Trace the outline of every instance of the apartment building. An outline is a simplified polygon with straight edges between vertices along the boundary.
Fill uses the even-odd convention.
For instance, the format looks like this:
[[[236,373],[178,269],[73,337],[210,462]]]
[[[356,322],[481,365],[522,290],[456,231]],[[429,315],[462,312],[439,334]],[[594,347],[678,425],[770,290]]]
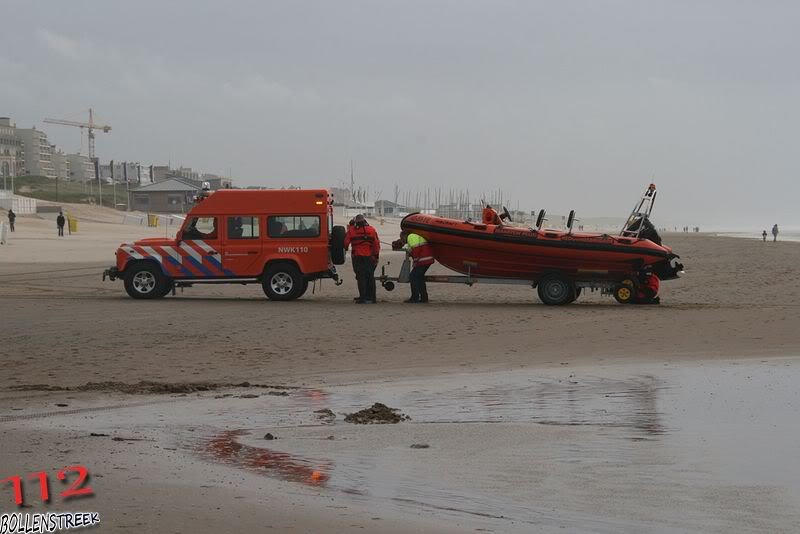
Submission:
[[[67,154],[66,158],[68,162],[70,179],[78,181],[85,181],[95,179],[95,171],[93,162],[91,161],[89,157],[78,153],[73,154]]]
[[[52,160],[53,146],[48,142],[47,135],[43,132],[35,128],[26,129],[16,128],[15,133],[17,139],[21,141],[24,154],[24,172],[18,174],[24,174],[42,176],[50,178],[56,178],[56,175]]]
[[[7,117],[0,117],[0,178],[5,177],[15,177],[24,174],[23,170],[24,166],[22,141],[17,138],[15,124]]]
[[[70,179],[70,173],[69,162],[65,153],[53,146],[51,146],[52,150],[52,158],[51,156],[52,165],[56,178],[62,180],[66,180]]]

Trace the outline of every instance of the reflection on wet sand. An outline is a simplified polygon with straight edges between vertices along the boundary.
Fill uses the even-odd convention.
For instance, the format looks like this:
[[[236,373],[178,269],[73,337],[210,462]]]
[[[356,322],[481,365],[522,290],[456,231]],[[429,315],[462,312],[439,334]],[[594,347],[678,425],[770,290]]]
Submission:
[[[700,531],[739,527],[738,531],[785,531],[799,520],[800,475],[793,461],[800,439],[795,426],[784,424],[797,418],[799,366],[778,362],[766,365],[752,364],[664,369],[657,367],[505,372],[416,379],[298,391],[283,399],[270,399],[269,411],[259,411],[260,431],[231,430],[216,432],[203,446],[203,455],[211,460],[279,479],[324,488],[327,495],[402,513],[423,514],[465,525],[512,532],[547,527],[593,532]],[[399,408],[413,419],[395,425],[351,425],[339,417],[377,401]],[[218,413],[218,423],[245,427],[246,416],[237,405]],[[256,435],[281,429],[280,452],[262,447]],[[320,420],[316,411],[325,409],[337,415]],[[431,444],[421,450],[410,447],[414,443]]]
[[[216,461],[262,474],[266,474],[284,480],[316,486],[324,486],[329,478],[328,472],[334,467],[331,461],[316,462],[286,453],[248,445],[238,442],[237,438],[250,434],[245,430],[233,430],[220,432],[205,442],[200,451],[202,455]]]

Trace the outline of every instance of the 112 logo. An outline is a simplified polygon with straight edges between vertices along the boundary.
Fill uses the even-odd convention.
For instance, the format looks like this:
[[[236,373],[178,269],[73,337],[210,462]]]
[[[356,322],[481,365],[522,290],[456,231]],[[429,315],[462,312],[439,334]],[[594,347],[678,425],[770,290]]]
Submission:
[[[89,472],[87,468],[81,465],[73,465],[60,470],[56,473],[58,480],[70,486],[59,493],[61,499],[66,500],[79,497],[86,497],[94,494],[93,490],[88,484]],[[50,485],[47,471],[38,471],[27,475],[27,481],[38,481],[40,497],[41,501],[46,503],[50,501]],[[14,501],[18,506],[24,505],[23,478],[20,476],[11,476],[0,480],[0,484],[10,483],[13,491]],[[70,477],[67,473],[73,473],[78,474],[73,481],[69,481]]]

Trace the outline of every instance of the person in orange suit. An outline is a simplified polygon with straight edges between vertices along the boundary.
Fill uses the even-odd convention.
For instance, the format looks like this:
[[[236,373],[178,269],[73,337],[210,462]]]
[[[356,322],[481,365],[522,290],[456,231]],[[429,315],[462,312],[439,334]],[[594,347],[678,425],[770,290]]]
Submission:
[[[349,226],[344,242],[344,250],[351,249],[352,260],[358,286],[359,295],[355,302],[361,304],[372,304],[376,302],[376,284],[374,273],[379,261],[380,243],[376,230],[370,226],[363,215],[359,214],[355,217],[353,226]]]
[[[502,220],[495,209],[492,208],[492,206],[487,204],[482,211],[482,220],[483,224],[500,225],[502,224]]]
[[[658,295],[660,284],[659,278],[652,271],[647,271],[640,276],[640,283],[636,300],[634,301],[638,304],[659,304],[660,302]]]

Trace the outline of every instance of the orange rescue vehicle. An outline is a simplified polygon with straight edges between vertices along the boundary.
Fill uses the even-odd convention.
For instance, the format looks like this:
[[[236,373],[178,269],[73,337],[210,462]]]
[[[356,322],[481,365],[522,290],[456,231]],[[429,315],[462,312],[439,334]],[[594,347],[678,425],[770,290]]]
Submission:
[[[272,300],[292,300],[304,295],[310,281],[327,278],[340,282],[335,266],[345,262],[344,240],[345,227],[333,225],[332,197],[326,189],[312,190],[233,190],[205,191],[200,195],[175,238],[151,238],[120,245],[116,252],[116,265],[104,271],[103,278],[122,279],[127,293],[134,298],[148,299],[164,297],[176,287],[189,287],[198,283],[260,283],[267,297]]]

